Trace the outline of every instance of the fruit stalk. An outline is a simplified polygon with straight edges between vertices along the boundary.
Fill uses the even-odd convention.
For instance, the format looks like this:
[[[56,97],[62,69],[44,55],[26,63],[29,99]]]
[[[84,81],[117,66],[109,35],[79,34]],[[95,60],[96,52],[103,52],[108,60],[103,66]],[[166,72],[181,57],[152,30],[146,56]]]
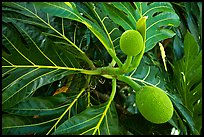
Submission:
[[[124,74],[128,72],[126,71],[130,68],[129,67],[131,64],[133,56],[127,56],[127,58],[125,62],[122,66],[122,68],[120,68],[120,70],[119,74]]]
[[[137,29],[136,30],[140,33],[143,38],[143,46],[142,50],[138,55],[134,57],[133,62],[131,66],[128,71],[130,72],[131,71],[137,68],[142,58],[145,51],[146,34],[146,21],[148,17],[149,16],[145,16],[141,18],[137,21],[136,25]]]
[[[139,65],[142,58],[145,50],[145,46],[144,46],[141,52],[136,56],[134,58],[131,65],[127,71],[130,72],[134,70],[135,69],[137,69],[138,65]]]
[[[136,91],[139,91],[141,88],[141,86],[135,82],[130,78],[128,76],[120,75],[116,77],[118,78],[117,79],[123,82],[124,82],[130,86]]]
[[[139,31],[135,30],[128,30],[124,32],[120,38],[120,47],[123,52],[127,55],[127,58],[125,62],[122,66],[122,69],[120,66],[120,68],[119,74],[124,74],[130,72],[129,70],[133,70],[131,69],[130,68],[130,67],[132,63],[132,59],[134,56],[134,61],[138,54],[141,56],[144,54],[140,54],[142,50],[144,49],[144,45],[143,38]]]

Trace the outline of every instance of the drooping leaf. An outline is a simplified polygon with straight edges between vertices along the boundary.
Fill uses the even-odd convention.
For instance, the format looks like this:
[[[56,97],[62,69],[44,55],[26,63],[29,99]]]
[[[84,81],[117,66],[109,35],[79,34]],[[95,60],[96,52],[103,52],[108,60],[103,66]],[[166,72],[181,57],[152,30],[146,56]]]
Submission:
[[[177,30],[181,31],[182,37],[183,39],[187,31],[191,31],[190,32],[194,37],[199,46],[202,47],[201,44],[202,46],[202,2],[189,2],[191,3],[185,2],[179,2],[179,4],[172,2],[172,5],[176,11],[180,18],[181,23],[179,28]]]

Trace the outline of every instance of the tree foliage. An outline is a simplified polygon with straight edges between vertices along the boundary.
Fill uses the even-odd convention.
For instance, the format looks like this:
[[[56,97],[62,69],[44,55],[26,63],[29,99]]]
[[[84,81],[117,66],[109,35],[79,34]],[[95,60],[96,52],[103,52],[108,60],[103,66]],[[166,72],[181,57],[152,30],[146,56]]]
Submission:
[[[50,134],[57,135],[66,134],[73,135],[80,134],[93,135],[97,134],[101,135],[120,134],[142,135],[147,134],[171,134],[172,128],[176,128],[181,135],[192,134],[201,134],[202,126],[202,64],[201,32],[200,30],[202,23],[201,21],[202,9],[201,3],[193,3],[191,6],[185,3],[181,3],[158,2],[2,2],[2,113],[2,133],[5,135],[35,135]],[[135,101],[135,87],[119,79],[124,78],[128,79],[139,87],[146,85],[156,86],[162,89],[170,98],[173,103],[175,110],[172,119],[163,124],[154,124],[144,119],[138,110]],[[138,67],[132,71],[122,75],[115,75],[115,69],[120,68],[125,61],[126,57],[120,49],[119,44],[120,37],[124,31],[131,29],[138,29],[137,24],[139,19],[145,16],[148,16],[146,23],[145,34],[146,38],[145,45],[144,54]],[[167,65],[168,71],[164,70],[164,65],[161,58],[166,53]],[[164,51],[158,51],[158,42],[164,45]],[[187,19],[181,17],[181,12],[185,11]],[[168,45],[164,43],[169,39],[173,40]],[[194,8],[198,14],[191,14]],[[171,48],[167,52],[166,45]],[[182,4],[185,8],[181,10]],[[187,21],[187,26],[183,21]],[[173,54],[173,58],[168,56]]]

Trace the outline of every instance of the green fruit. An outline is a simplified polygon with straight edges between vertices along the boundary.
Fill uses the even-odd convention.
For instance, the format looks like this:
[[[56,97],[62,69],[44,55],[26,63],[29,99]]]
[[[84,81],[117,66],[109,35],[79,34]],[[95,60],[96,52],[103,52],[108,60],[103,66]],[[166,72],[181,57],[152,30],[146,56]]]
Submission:
[[[144,45],[143,44],[143,38],[139,32],[135,30],[128,30],[126,31],[125,31],[122,35],[120,39],[120,47],[123,52],[127,55],[130,56],[134,56],[140,53]]]
[[[136,93],[136,102],[138,109],[143,116],[144,118],[153,123],[159,124],[164,123],[171,119],[171,118],[173,114],[173,106],[171,101],[168,96],[167,96],[163,90],[157,87],[149,86],[144,86],[137,92]]]

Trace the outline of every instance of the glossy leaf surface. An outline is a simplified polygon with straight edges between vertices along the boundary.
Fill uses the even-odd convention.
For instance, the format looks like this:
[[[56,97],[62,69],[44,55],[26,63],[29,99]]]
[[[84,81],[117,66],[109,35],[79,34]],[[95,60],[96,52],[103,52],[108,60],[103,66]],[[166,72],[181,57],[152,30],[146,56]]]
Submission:
[[[132,3],[126,2],[116,2],[109,4],[105,4],[105,8],[109,15],[112,20],[116,23],[120,25],[125,29],[123,30],[135,29],[137,28],[136,23],[141,17],[148,16],[147,23],[147,30],[146,35],[147,33],[145,53],[146,52],[152,49],[158,42],[163,40],[169,38],[173,37],[176,34],[169,28],[172,27],[177,27],[180,23],[178,15],[177,15],[169,2],[155,2],[157,3],[151,2],[136,2]]]

